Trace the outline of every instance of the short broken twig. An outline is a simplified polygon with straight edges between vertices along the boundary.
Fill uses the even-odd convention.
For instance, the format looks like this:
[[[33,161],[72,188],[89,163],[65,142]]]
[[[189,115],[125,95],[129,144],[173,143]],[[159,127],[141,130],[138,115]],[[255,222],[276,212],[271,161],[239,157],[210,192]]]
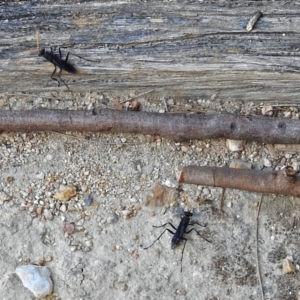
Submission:
[[[244,190],[261,193],[267,193],[289,195],[299,197],[300,195],[300,178],[298,172],[294,171],[291,166],[279,171],[266,171],[243,169],[236,169],[224,167],[195,166],[191,165],[183,168],[179,176],[178,182],[201,185],[206,185],[216,187],[228,188]]]
[[[263,15],[261,11],[259,11],[255,12],[255,13],[249,21],[246,27],[246,30],[249,32],[253,30],[251,29],[253,29],[255,25],[258,21]]]

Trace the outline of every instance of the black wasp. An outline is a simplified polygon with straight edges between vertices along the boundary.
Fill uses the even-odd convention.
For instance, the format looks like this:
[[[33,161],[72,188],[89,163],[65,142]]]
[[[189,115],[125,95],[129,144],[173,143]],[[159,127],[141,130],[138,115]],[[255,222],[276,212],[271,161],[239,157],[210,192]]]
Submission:
[[[194,214],[188,211],[184,211],[182,215],[181,216],[181,220],[177,228],[172,224],[173,223],[168,222],[160,226],[153,226],[154,228],[158,228],[166,226],[167,225],[169,225],[176,231],[174,232],[169,229],[168,228],[164,230],[156,240],[149,246],[143,249],[147,249],[149,248],[156,242],[160,239],[163,234],[167,231],[174,235],[171,241],[171,248],[173,249],[177,247],[180,243],[182,241],[184,241],[184,246],[182,251],[181,262],[181,273],[182,271],[182,263],[183,255],[187,239],[184,236],[184,234],[187,234],[193,231],[194,231],[207,242],[211,243],[210,242],[210,241],[203,237],[194,227],[189,230],[188,231],[186,227],[191,226],[196,224],[204,227],[207,225],[202,225],[196,221],[192,221],[190,224],[190,220],[193,215]]]
[[[58,48],[59,54],[59,55],[55,53],[54,52],[52,48],[51,49],[50,47],[51,51],[46,51],[45,49],[41,49],[39,52],[39,56],[42,56],[48,61],[54,65],[54,69],[51,75],[51,79],[52,79],[58,82],[58,86],[60,86],[60,82],[54,77],[54,73],[55,74],[58,66],[59,70],[58,76],[68,89],[69,89],[68,85],[65,82],[61,77],[62,70],[64,70],[70,73],[76,74],[79,71],[68,61],[69,55],[69,51],[67,54],[65,59],[62,58],[62,54],[60,48]]]

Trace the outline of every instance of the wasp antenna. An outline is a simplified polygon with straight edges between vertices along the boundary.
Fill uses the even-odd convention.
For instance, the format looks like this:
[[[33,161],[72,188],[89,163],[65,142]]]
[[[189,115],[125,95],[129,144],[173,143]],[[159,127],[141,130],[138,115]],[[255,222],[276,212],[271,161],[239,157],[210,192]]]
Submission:
[[[40,30],[38,26],[36,29],[36,42],[38,51],[40,51]]]

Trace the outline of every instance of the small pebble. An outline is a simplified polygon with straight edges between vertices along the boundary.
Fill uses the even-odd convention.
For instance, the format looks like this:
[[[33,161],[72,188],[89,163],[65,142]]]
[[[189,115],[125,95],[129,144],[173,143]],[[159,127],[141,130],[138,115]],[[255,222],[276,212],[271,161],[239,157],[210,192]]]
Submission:
[[[292,154],[291,153],[287,153],[284,155],[286,159],[288,159],[292,158]]]
[[[73,246],[70,247],[70,249],[72,252],[76,251],[77,247],[73,245]]]
[[[176,290],[176,294],[179,295],[186,295],[186,291],[184,290],[182,290],[178,289],[180,290]]]
[[[119,218],[117,214],[113,212],[112,214],[107,217],[107,223],[111,224],[116,223],[117,223]]]
[[[60,206],[59,210],[62,212],[66,212],[67,208],[65,204],[64,204]]]
[[[92,247],[93,246],[93,242],[90,240],[89,240],[85,242],[86,246],[88,247]]]
[[[177,180],[170,178],[169,178],[164,181],[166,182],[163,182],[164,185],[170,188],[177,188],[179,184]]]
[[[140,185],[136,185],[135,184],[134,189],[137,191],[141,190],[141,186]]]
[[[273,112],[273,107],[270,105],[264,105],[261,110],[262,114],[263,115],[267,115],[272,116]]]
[[[116,245],[115,248],[117,250],[122,250],[124,248],[120,245]]]
[[[235,140],[227,139],[226,141],[226,145],[229,150],[233,152],[242,151],[246,143],[246,141],[244,140]]]
[[[124,210],[120,212],[122,213],[124,218],[127,219],[128,219],[134,216],[134,211],[132,210]]]
[[[49,209],[45,209],[43,214],[46,220],[52,220],[53,218],[53,214],[52,213]]]
[[[39,207],[36,209],[36,213],[39,215],[41,215],[43,211],[43,207]]]
[[[33,212],[35,212],[37,208],[37,206],[35,205],[33,205],[29,207],[28,210],[30,213]]]
[[[292,166],[294,170],[299,170],[299,164],[300,166],[299,162],[296,161],[292,163]]]
[[[0,191],[0,202],[3,202],[8,201],[12,199],[13,198],[3,191]]]
[[[71,198],[77,194],[76,187],[72,186],[64,186],[59,189],[59,190],[53,197],[58,200],[63,201],[67,201]]]
[[[14,182],[15,178],[11,176],[8,176],[6,179],[7,182],[10,183]]]
[[[52,192],[48,191],[46,191],[45,194],[46,197],[51,198],[52,196]]]
[[[91,110],[93,108],[94,104],[93,103],[89,103],[87,107],[87,110]]]
[[[118,195],[123,194],[125,191],[125,189],[121,188],[119,188],[116,192]]]
[[[128,200],[132,203],[136,203],[139,201],[134,197],[132,197]]]
[[[167,102],[168,105],[174,105],[175,103],[174,99],[168,99]]]
[[[46,175],[42,172],[41,172],[37,174],[36,177],[38,179],[43,180],[45,176]]]
[[[136,241],[137,240],[139,240],[139,235],[135,235],[131,238]]]
[[[21,280],[24,286],[30,290],[34,295],[35,297],[39,298],[44,297],[51,294],[53,290],[53,284],[51,278],[51,273],[49,268],[44,266],[26,265],[18,266],[15,271]]]
[[[53,159],[53,155],[49,154],[48,154],[45,156],[45,160],[50,161]]]
[[[272,163],[269,159],[265,158],[263,160],[263,165],[268,168],[272,166]]]
[[[282,261],[283,273],[286,274],[295,273],[296,271],[296,269],[292,261],[286,258]]]
[[[121,290],[123,291],[127,291],[128,289],[128,285],[125,283],[124,282],[121,286]]]
[[[93,201],[93,197],[90,195],[88,195],[85,199],[84,201],[86,206],[90,206],[91,205]]]
[[[209,188],[205,187],[202,189],[202,193],[205,197],[206,196],[210,194],[210,192]]]

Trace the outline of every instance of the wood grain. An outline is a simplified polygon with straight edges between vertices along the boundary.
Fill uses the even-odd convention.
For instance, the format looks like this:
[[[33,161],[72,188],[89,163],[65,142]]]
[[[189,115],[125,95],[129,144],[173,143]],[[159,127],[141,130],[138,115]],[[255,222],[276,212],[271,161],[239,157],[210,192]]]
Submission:
[[[61,46],[64,54],[70,51],[70,60],[82,71],[78,76],[63,74],[64,78],[73,91],[89,91],[93,90],[122,92],[134,90],[138,92],[153,88],[155,92],[170,96],[206,98],[216,94],[223,99],[254,101],[298,101],[299,87],[299,68],[300,6],[298,1],[161,1],[142,2],[89,1],[74,5],[74,1],[37,1],[22,1],[20,5],[10,2],[1,6],[0,56],[0,88],[2,92],[26,91],[31,92],[57,89],[57,83],[49,78],[53,67],[36,54],[35,28],[40,27],[41,37],[41,47]],[[257,10],[263,11],[263,15],[250,33],[245,30],[249,20]],[[72,53],[95,61],[87,61],[73,55]]]

